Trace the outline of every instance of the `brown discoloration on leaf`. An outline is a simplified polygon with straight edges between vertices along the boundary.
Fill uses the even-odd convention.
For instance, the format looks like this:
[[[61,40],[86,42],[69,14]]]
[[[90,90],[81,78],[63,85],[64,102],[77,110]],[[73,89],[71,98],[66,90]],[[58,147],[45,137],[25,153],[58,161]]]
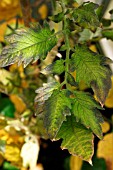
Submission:
[[[83,45],[79,45],[81,46],[75,46],[75,52],[72,56],[71,63],[72,61],[72,66],[75,68],[76,72],[76,81],[80,83],[81,80],[85,82],[90,88],[91,86],[96,96],[102,107],[103,107],[104,104],[110,88],[111,88],[111,71],[108,67],[106,61],[107,61],[106,57],[103,56],[89,50],[87,46]]]
[[[105,102],[105,106],[109,108],[113,108],[113,75],[111,78],[112,82],[112,86],[109,92]]]
[[[88,129],[86,129],[83,125],[78,122],[76,122],[75,117],[72,115],[67,117],[67,121],[63,122],[63,123],[56,137],[56,139],[62,138],[63,140],[61,146],[61,148],[69,149],[68,150],[71,154],[76,155],[80,157],[86,161],[88,161],[90,164],[94,152],[93,148],[94,146],[93,141],[93,137],[92,132]]]
[[[102,81],[102,83],[100,87],[98,80],[96,83],[96,81],[92,81],[91,84],[91,86],[96,96],[102,107],[103,107],[103,106],[108,95],[109,91],[111,87],[111,74],[110,69],[108,73],[107,71],[105,76],[107,77],[105,78],[104,78],[100,81]]]
[[[72,111],[73,113],[76,118],[77,123],[79,120],[81,124],[82,123],[86,128],[90,128],[93,132],[96,135],[101,139],[103,138],[102,131],[100,124],[100,121],[104,120],[103,119],[101,115],[101,114],[97,108],[100,109],[102,109],[90,94],[85,92],[81,92],[76,91],[74,92],[75,96],[75,99],[74,97],[73,102]],[[97,115],[101,116],[100,117],[99,120]]]
[[[54,35],[53,31],[51,31],[48,24],[45,25],[44,28],[40,28],[42,27],[38,24],[34,24],[30,27],[32,28],[23,28],[16,30],[15,34],[12,35],[7,37],[7,41],[11,44],[3,48],[1,55],[0,56],[0,66],[3,67],[10,65],[14,63],[18,63],[19,66],[22,63],[24,63],[24,67],[28,65],[30,62],[38,60],[40,58],[44,59],[49,51],[56,45],[57,40],[55,36]]]

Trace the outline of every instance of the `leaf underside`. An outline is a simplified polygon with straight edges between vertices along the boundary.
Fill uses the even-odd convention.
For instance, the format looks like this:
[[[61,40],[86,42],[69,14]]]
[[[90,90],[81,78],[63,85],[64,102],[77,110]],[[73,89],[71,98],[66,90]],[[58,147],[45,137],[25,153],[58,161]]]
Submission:
[[[83,159],[89,162],[91,162],[91,159],[94,151],[93,150],[93,136],[90,130],[86,128],[78,122],[76,122],[75,118],[72,114],[72,116],[67,117],[67,121],[63,122],[63,123],[56,137],[56,139],[62,138],[63,140],[61,146],[62,149],[68,149],[71,154],[79,156]]]
[[[10,44],[4,48],[0,57],[0,67],[4,67],[17,62],[19,64],[24,63],[24,67],[26,67],[29,63],[38,60],[40,57],[40,59],[44,59],[49,51],[56,45],[56,38],[53,33],[50,29],[49,26],[44,26],[46,27],[42,28],[38,25],[34,25],[30,28],[22,28],[16,31],[16,33],[10,36],[6,39]]]
[[[76,80],[78,83],[82,80],[87,83],[88,86],[92,88],[97,98],[101,104],[103,106],[108,93],[110,88],[111,88],[111,72],[107,65],[106,61],[107,61],[106,57],[100,55],[96,53],[95,53],[88,49],[88,47],[84,45],[79,45],[81,46],[76,46],[75,49],[76,50],[74,54],[72,56],[71,60],[71,64],[74,70],[76,70]]]

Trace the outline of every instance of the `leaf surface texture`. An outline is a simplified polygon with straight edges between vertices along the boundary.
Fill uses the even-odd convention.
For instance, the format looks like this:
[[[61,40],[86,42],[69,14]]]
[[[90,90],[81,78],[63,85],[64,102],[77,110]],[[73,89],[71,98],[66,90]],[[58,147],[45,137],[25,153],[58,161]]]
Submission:
[[[84,127],[84,126],[77,122],[76,121],[74,116],[69,116],[68,118],[67,116],[67,121],[63,122],[63,123],[58,133],[56,138],[62,138],[63,140],[61,146],[62,149],[68,149],[71,154],[79,156],[83,159],[89,162],[90,162],[92,157],[93,151],[93,136],[90,130]]]
[[[75,46],[75,52],[72,56],[71,60],[71,64],[74,70],[76,70],[76,80],[79,84],[80,81],[84,81],[90,88],[91,86],[97,98],[101,104],[102,105],[103,105],[108,94],[109,90],[111,87],[111,72],[109,68],[107,66],[107,58],[103,56],[93,52],[90,50],[85,45]]]
[[[35,61],[39,59],[39,58],[44,59],[49,51],[56,45],[56,38],[53,33],[47,25],[46,26],[42,28],[38,25],[32,25],[32,27],[30,28],[22,28],[17,30],[14,34],[10,36],[6,39],[9,43],[9,45],[4,48],[0,57],[0,66],[3,67],[7,66],[16,62],[19,64],[24,63],[24,67],[28,65],[31,61]]]

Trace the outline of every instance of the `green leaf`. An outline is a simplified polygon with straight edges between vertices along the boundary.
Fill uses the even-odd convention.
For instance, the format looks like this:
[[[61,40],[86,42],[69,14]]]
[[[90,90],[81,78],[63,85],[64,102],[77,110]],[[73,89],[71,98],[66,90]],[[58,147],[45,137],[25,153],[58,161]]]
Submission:
[[[97,98],[103,107],[103,105],[104,103],[110,88],[111,88],[111,73],[110,69],[105,65],[107,65],[106,60],[107,62],[106,57],[100,55],[89,50],[87,46],[83,45],[81,47],[81,45],[75,47],[76,51],[75,52],[72,56],[71,61],[71,65],[76,71],[76,82],[78,82],[78,84],[81,80],[85,82],[89,86],[91,86]]]
[[[43,117],[43,122],[44,128],[46,128],[47,133],[50,138],[53,139],[56,135],[60,128],[63,122],[64,121],[66,120],[66,116],[69,115],[70,115],[69,108],[71,108],[71,104],[70,99],[65,95],[67,95],[67,91],[65,90],[55,90],[51,96],[51,97],[47,98],[49,99],[45,101],[45,103],[40,106],[38,104],[37,106],[37,114],[39,114],[38,117],[40,117],[40,114],[43,114],[43,116],[41,116],[41,120]],[[40,113],[40,109],[38,109],[40,107],[42,107],[42,113]]]
[[[67,46],[68,45],[64,44],[60,47],[60,51],[66,51],[67,47]]]
[[[96,9],[96,13],[100,21],[101,21],[102,18],[104,13],[103,9],[105,5],[103,4],[99,5],[100,6]]]
[[[90,128],[93,132],[94,133],[100,138],[102,138],[102,130],[100,125],[99,122],[98,117],[97,119],[96,115],[100,115],[100,112],[96,109],[99,108],[97,109],[102,109],[90,94],[85,92],[76,91],[74,92],[75,98],[73,100],[73,104],[72,111],[75,117],[77,122],[80,121],[80,123],[81,123],[88,128]],[[102,117],[101,118],[103,121]]]
[[[35,25],[30,28],[22,28],[16,31],[16,33],[8,37],[7,40],[10,44],[11,45],[7,46],[4,48],[0,57],[0,66],[3,67],[7,66],[14,63],[18,62],[18,64],[22,63],[22,62],[24,63],[24,67],[28,65],[31,61],[35,61],[39,59],[40,58],[45,59],[45,58],[47,54],[56,44],[56,38],[53,33],[47,25],[43,28],[42,29],[39,25]]]
[[[63,0],[63,3],[66,5],[71,5],[76,1],[74,0]]]
[[[104,27],[107,27],[111,25],[111,20],[109,19],[102,18],[102,20],[101,21]]]
[[[64,16],[64,14],[65,13],[61,12],[56,15],[54,15],[50,17],[49,18],[56,23],[57,23],[63,20]]]
[[[107,37],[105,38],[109,39],[113,41],[113,29],[109,29],[111,30],[103,30],[102,33],[103,37]]]
[[[46,74],[57,74],[60,75],[63,71],[64,73],[65,68],[64,64],[64,60],[63,59],[59,59],[61,60],[58,60],[49,65],[41,71],[41,73]]]
[[[44,139],[49,139],[49,136],[47,132],[46,127],[44,127],[44,119],[45,115],[43,114],[39,114],[36,119],[37,121],[36,120],[36,125],[32,127],[34,128],[39,132],[37,134],[43,138]],[[39,107],[37,107],[37,110],[39,110]],[[42,106],[41,105],[41,107],[42,107]],[[36,112],[36,114],[37,114],[37,113]]]
[[[2,47],[3,49],[1,42],[0,45],[0,55],[2,51]]]
[[[99,27],[100,24],[97,16],[95,12],[95,10],[98,6],[97,4],[90,2],[86,2],[88,3],[84,3],[76,9],[74,10],[73,14],[72,14],[74,18],[74,22],[80,26],[84,28],[88,28],[89,29],[94,30],[98,27]]]
[[[14,104],[8,99],[10,98],[0,98],[0,115],[6,116],[7,117],[14,118],[15,109]]]
[[[7,162],[4,162],[3,166],[3,170],[18,170],[20,169],[14,166],[10,164],[12,163]]]
[[[63,123],[57,135],[56,139],[62,138],[63,140],[61,146],[62,149],[68,149],[71,154],[79,156],[83,159],[91,163],[91,159],[94,151],[93,150],[93,136],[90,130],[86,128],[81,124],[78,122],[76,122],[75,118],[72,114],[71,116],[67,117],[67,121],[63,122]]]

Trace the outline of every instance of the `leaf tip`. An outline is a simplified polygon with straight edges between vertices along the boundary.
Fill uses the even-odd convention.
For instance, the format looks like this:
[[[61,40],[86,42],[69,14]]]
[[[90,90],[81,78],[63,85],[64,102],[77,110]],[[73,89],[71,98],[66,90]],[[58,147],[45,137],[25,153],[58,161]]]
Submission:
[[[100,102],[101,107],[103,108],[104,107],[104,103]]]
[[[91,159],[88,161],[91,166],[93,166],[92,160]]]

